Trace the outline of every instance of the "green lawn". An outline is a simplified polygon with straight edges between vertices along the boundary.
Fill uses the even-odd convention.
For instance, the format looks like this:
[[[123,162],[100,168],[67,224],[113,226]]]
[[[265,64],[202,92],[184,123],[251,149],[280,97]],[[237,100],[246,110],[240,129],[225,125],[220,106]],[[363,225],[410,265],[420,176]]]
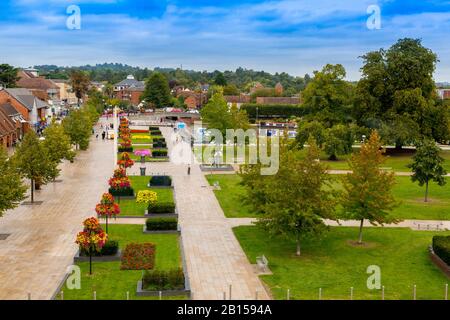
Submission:
[[[210,185],[213,185],[215,181],[219,182],[220,190],[215,190],[214,192],[224,212],[226,217],[230,218],[249,217],[254,217],[258,216],[256,213],[252,212],[252,208],[247,205],[243,203],[242,196],[245,192],[245,188],[238,183],[242,180],[238,175],[232,174],[214,174],[210,175],[205,175]]]
[[[169,188],[165,189],[159,188],[148,188],[147,185],[151,177],[149,176],[129,176],[131,183],[136,195],[139,190],[150,190],[156,192],[158,196],[158,201],[163,202],[174,202],[173,189]],[[148,205],[144,203],[136,203],[136,199],[121,199],[119,204],[121,211],[120,215],[125,216],[143,216]]]
[[[94,290],[97,294],[97,299],[114,300],[125,300],[127,290],[130,295],[130,299],[158,299],[158,297],[136,297],[135,293],[137,282],[141,277],[143,271],[137,270],[120,270],[120,262],[93,262],[93,275],[89,276],[89,262],[85,262],[76,264],[81,268],[81,290],[70,290],[66,287],[63,287],[64,295],[64,299],[69,300],[92,300]],[[166,270],[175,269],[181,267],[181,261],[178,242],[177,235],[166,234],[162,235],[153,235],[143,234],[141,225],[111,225],[109,227],[109,238],[119,241],[119,246],[123,249],[128,243],[137,242],[141,243],[150,242],[156,244],[156,250],[155,269],[162,270]],[[178,297],[180,300],[184,297]]]
[[[430,201],[427,203],[423,202],[425,187],[421,187],[416,183],[412,183],[410,177],[400,176],[396,177],[397,183],[393,190],[393,194],[400,203],[391,213],[396,217],[402,219],[441,220],[450,220],[450,179],[447,177],[447,184],[441,187],[434,183],[430,183],[429,192]],[[207,175],[207,179],[211,185],[218,180],[221,190],[214,191],[226,217],[252,217],[259,216],[248,206],[242,203],[242,195],[246,191],[239,183],[242,179],[237,175],[232,175],[228,174],[218,175]],[[340,175],[333,175],[333,179],[336,179],[335,188],[340,189],[339,181]]]
[[[412,162],[412,155],[385,155],[386,160],[382,167],[399,172],[409,172],[412,170],[406,166]],[[352,156],[348,155],[340,156],[338,161],[329,161],[327,156],[323,151],[320,158],[322,162],[328,165],[329,169],[342,170],[349,170],[348,160]],[[446,170],[450,173],[450,151],[444,150],[446,151],[441,151],[441,155],[445,160],[443,165]],[[300,151],[304,154],[306,154],[306,149]],[[355,151],[359,150],[358,148],[354,148]]]
[[[410,172],[411,170],[406,166],[412,162],[412,155],[411,154],[401,155],[385,155],[386,160],[383,165],[386,169],[393,170],[399,172]],[[327,165],[329,169],[340,170],[349,170],[348,161],[352,155],[345,155],[339,156],[339,161],[332,161],[328,160],[328,156],[323,152],[321,151],[320,160]],[[443,167],[450,173],[450,151],[445,150],[441,152],[441,156],[445,159]],[[204,144],[203,146],[195,146],[194,150],[197,160],[200,160],[201,158],[199,154],[201,149],[204,154],[206,147]],[[237,152],[235,147],[231,146],[224,147],[223,145],[222,150],[223,156],[225,160],[227,150],[234,151],[235,157],[237,157]],[[245,146],[245,160],[248,161],[249,157],[249,151],[256,147]],[[209,150],[210,154],[205,156],[213,157],[214,152],[211,146]],[[307,151],[307,147],[299,152],[303,155],[305,155]],[[354,148],[354,151],[358,152],[359,148]]]
[[[367,247],[356,247],[348,242],[357,239],[358,229],[343,227],[332,228],[322,239],[306,240],[302,242],[302,257],[295,257],[295,242],[277,238],[269,238],[265,232],[255,227],[238,227],[233,230],[251,263],[255,263],[256,257],[264,254],[268,259],[272,275],[261,276],[276,299],[285,299],[287,290],[290,289],[291,299],[318,299],[319,288],[322,288],[322,299],[349,299],[350,287],[354,287],[354,299],[381,299],[381,290],[368,290],[366,283],[369,276],[366,272],[368,266],[373,265],[379,266],[381,271],[381,285],[385,286],[385,299],[412,299],[413,286],[417,285],[417,299],[443,299],[445,283],[449,282],[445,275],[429,259],[427,249],[432,237],[436,233],[413,231],[409,229],[365,228],[363,234]]]

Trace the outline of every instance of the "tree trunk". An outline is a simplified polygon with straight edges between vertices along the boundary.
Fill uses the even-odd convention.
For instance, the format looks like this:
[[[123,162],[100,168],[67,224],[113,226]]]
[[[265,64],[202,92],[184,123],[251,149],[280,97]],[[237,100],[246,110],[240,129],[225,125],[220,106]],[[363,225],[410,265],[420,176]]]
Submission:
[[[361,219],[360,224],[359,235],[358,244],[362,244],[362,234],[364,219]]]
[[[296,250],[296,256],[300,256],[301,255],[301,251],[300,240],[298,236],[297,235],[296,245],[297,243]]]
[[[334,154],[330,155],[328,158],[328,160],[333,161],[337,161],[338,159],[336,155]]]
[[[402,144],[400,142],[396,142],[395,145],[395,150],[397,151],[401,151],[402,149]]]
[[[31,179],[31,203],[34,203],[34,179]]]
[[[428,202],[428,188],[429,182],[428,184],[428,179],[426,179],[426,187],[425,194],[425,198],[424,202]]]
[[[90,246],[89,251],[89,274],[92,275],[92,249]]]

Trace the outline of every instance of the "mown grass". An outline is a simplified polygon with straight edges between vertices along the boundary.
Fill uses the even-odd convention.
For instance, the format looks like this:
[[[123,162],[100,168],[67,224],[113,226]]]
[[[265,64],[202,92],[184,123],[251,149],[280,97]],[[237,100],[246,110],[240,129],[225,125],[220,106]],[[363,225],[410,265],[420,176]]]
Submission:
[[[427,249],[435,232],[413,231],[409,229],[373,228],[365,228],[363,235],[366,246],[356,246],[351,241],[357,240],[358,228],[334,227],[320,239],[311,239],[302,241],[302,253],[300,257],[295,256],[295,242],[284,239],[267,237],[267,233],[256,227],[236,227],[234,232],[251,263],[255,263],[257,256],[265,255],[269,261],[269,266],[274,275],[261,276],[276,299],[286,299],[287,289],[290,289],[291,299],[318,299],[319,288],[322,288],[322,299],[350,299],[350,287],[354,288],[353,299],[381,300],[381,289],[369,290],[367,286],[368,277],[367,268],[371,266],[379,266],[381,273],[381,285],[385,287],[385,299],[406,300],[413,298],[413,286],[417,285],[417,299],[444,299],[444,286],[449,280],[430,260]]]
[[[147,185],[151,177],[149,176],[129,176],[131,183],[137,197],[138,191],[143,190],[150,190],[156,192],[158,197],[158,202],[174,202],[173,189],[169,188],[165,189],[161,188],[148,188]],[[135,199],[121,199],[119,204],[120,206],[121,212],[119,216],[143,216],[148,205],[144,203],[137,203]]]
[[[64,292],[64,299],[69,300],[92,300],[94,291],[96,290],[97,300],[125,300],[127,290],[131,299],[158,299],[158,297],[136,297],[136,290],[137,281],[141,279],[142,274],[142,270],[120,270],[120,262],[93,262],[93,275],[89,275],[89,262],[77,263],[81,270],[81,288],[69,290],[65,285],[62,289]],[[142,234],[142,225],[125,225],[111,224],[108,226],[110,239],[118,240],[120,248],[124,249],[128,243],[143,243],[150,242],[156,244],[155,270],[167,270],[176,269],[181,267],[181,260],[177,235],[168,234],[162,235],[156,235]],[[185,297],[173,297],[170,299],[182,299]]]
[[[417,183],[413,183],[410,177],[404,176],[396,176],[396,184],[393,189],[393,194],[400,205],[392,211],[392,215],[400,219],[440,220],[450,220],[450,178],[445,179],[448,181],[446,185],[440,186],[435,183],[430,183],[429,190],[429,202],[424,202],[424,197],[425,187],[420,187]],[[231,175],[227,174],[219,175],[207,175],[207,179],[211,185],[218,180],[221,190],[214,191],[226,217],[254,217],[259,215],[251,210],[252,208],[244,204],[242,197],[245,193],[244,187],[240,185],[241,178],[237,175]],[[341,175],[333,175],[334,184],[334,188],[341,189],[340,181]],[[339,213],[339,206],[337,210]]]

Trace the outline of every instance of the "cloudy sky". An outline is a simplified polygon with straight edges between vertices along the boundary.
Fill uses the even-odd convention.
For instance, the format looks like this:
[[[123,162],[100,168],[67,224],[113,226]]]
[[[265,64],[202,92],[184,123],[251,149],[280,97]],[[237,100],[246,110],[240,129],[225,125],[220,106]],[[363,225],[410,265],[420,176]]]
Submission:
[[[0,4],[0,62],[24,67],[39,64],[76,65],[109,62],[118,62],[145,67],[180,67],[198,70],[228,70],[240,67],[301,75],[320,69],[325,63],[341,63],[346,67],[349,79],[358,79],[361,61],[358,57],[368,51],[390,46],[398,39],[404,37],[422,38],[424,45],[436,52],[440,60],[435,75],[436,81],[450,81],[450,0],[259,0],[78,0],[2,0]],[[81,29],[71,30],[67,28],[68,6],[77,4],[81,12]],[[381,29],[368,29],[367,24],[370,15],[367,11],[370,5],[378,5],[381,11]]]

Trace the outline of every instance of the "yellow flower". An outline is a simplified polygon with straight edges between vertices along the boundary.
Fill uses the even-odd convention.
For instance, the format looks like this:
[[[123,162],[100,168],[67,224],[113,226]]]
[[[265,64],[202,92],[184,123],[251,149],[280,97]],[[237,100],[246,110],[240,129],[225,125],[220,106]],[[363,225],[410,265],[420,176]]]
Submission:
[[[157,193],[153,191],[147,190],[141,190],[143,191],[138,191],[136,202],[139,203],[156,203],[157,201]]]
[[[148,135],[133,135],[132,138],[134,139],[149,140],[152,138]]]

